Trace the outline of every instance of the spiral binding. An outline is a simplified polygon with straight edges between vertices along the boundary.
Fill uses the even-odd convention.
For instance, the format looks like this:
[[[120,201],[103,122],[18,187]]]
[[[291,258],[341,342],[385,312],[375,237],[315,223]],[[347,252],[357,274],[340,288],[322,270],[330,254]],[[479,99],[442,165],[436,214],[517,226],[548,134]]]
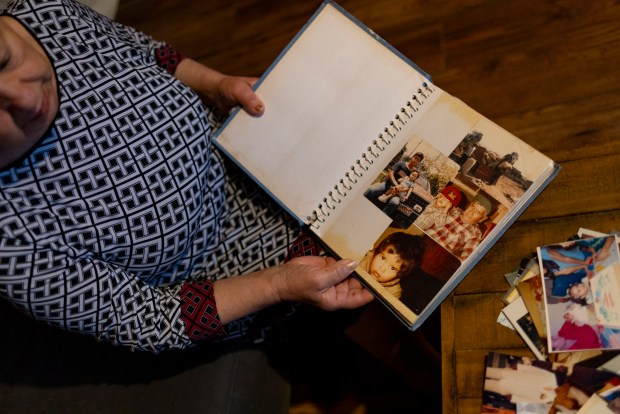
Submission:
[[[428,83],[424,82],[394,117],[377,137],[371,143],[366,150],[344,174],[323,199],[307,218],[309,224],[312,228],[319,229],[331,214],[353,188],[353,187],[374,162],[380,157],[380,153],[386,150],[395,138],[397,134],[403,128],[435,90]]]

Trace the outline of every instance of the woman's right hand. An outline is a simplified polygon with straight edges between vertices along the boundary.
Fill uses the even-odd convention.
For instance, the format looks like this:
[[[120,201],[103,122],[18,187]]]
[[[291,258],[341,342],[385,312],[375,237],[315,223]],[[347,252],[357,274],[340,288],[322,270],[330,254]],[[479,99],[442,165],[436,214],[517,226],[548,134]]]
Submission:
[[[347,308],[349,309],[359,307],[368,303],[373,299],[373,295],[366,289],[351,274],[358,265],[354,260],[343,260],[337,261],[333,258],[313,256],[303,256],[295,258],[279,267],[279,274],[275,275],[273,281],[275,289],[281,301],[296,301],[310,304],[326,310],[331,310]]]
[[[361,285],[361,283],[350,275],[358,264],[350,259],[337,261],[331,258],[312,256],[305,256],[295,258],[284,264],[248,274],[216,280],[214,284],[214,292],[220,321],[225,324],[254,312],[283,301],[293,301],[311,304],[325,310],[348,309],[356,308],[368,303],[373,299],[373,295]]]

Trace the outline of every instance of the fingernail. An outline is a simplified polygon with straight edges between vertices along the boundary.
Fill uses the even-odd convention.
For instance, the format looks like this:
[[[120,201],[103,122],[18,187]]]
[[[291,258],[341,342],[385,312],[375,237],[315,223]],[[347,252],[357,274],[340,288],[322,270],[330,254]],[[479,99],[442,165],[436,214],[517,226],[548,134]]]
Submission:
[[[352,271],[356,269],[359,265],[359,263],[355,261],[351,260],[347,260],[346,264],[347,268],[351,270]]]
[[[259,104],[255,106],[255,110],[258,114],[262,114],[264,111],[264,106]]]

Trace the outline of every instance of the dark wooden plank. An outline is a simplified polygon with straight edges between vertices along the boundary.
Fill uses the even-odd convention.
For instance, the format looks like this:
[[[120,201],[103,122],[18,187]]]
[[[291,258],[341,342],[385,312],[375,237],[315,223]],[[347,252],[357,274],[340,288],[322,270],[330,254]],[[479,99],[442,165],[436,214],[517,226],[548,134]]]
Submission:
[[[522,219],[538,219],[614,210],[620,209],[620,182],[620,155],[616,154],[608,155],[602,154],[593,161],[585,161],[577,160],[563,163],[561,172],[551,184],[523,214]]]
[[[523,346],[523,340],[512,330],[496,322],[497,318],[504,306],[501,300],[503,295],[499,293],[483,293],[485,294],[455,295],[453,300],[454,306],[454,347],[455,351],[472,349],[510,348]]]
[[[616,91],[598,94],[586,94],[566,102],[551,105],[541,108],[523,107],[525,109],[515,108],[515,112],[501,117],[494,118],[495,122],[559,163],[576,160],[594,160],[603,155],[620,154],[620,124],[615,120],[620,119],[620,94]],[[543,93],[550,93],[543,89]]]
[[[446,23],[445,43],[446,71],[436,74],[435,81],[465,100],[477,109],[491,117],[511,112],[520,108],[541,108],[554,103],[568,102],[587,95],[595,95],[620,88],[620,73],[609,69],[620,65],[620,54],[616,45],[620,43],[620,5],[612,0],[600,1],[595,4],[583,1],[569,1],[543,2],[534,0],[519,2],[506,1],[492,2],[462,14]]]
[[[456,407],[456,395],[457,391],[455,371],[456,373],[456,356],[454,344],[455,338],[455,320],[453,296],[452,294],[441,304],[441,336],[442,342],[441,351],[442,357],[441,361],[442,367],[442,413],[451,413],[455,411]]]

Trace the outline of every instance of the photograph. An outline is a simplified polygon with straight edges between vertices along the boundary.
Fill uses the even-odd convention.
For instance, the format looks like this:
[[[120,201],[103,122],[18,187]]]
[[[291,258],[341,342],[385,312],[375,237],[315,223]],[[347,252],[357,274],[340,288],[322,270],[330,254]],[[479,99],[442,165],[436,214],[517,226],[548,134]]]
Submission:
[[[531,155],[531,148],[520,142],[509,140],[498,140],[496,133],[497,126],[485,120],[481,120],[464,137],[448,157],[459,165],[459,178],[470,185],[474,185],[482,189],[508,208],[512,207],[525,193],[539,174],[542,166]]]
[[[615,236],[607,236],[581,239],[537,248],[545,298],[547,336],[549,352],[600,349],[620,349],[620,311],[618,283],[620,256]]]
[[[398,299],[416,314],[420,314],[445,284],[460,265],[460,261],[415,226],[411,226],[408,230],[403,230],[390,227],[383,233],[360,262],[361,267],[385,288],[388,294]]]
[[[598,407],[610,408],[617,405],[618,396],[612,392],[603,392],[613,389],[620,379],[616,373],[600,370],[590,367],[578,365],[567,365],[535,360],[526,357],[490,352],[486,358],[481,414],[502,413],[554,414],[603,413],[608,411],[591,410],[593,397],[598,398],[598,394],[605,395]]]
[[[504,308],[502,312],[512,325],[514,329],[521,337],[536,357],[541,360],[544,360],[548,358],[546,344],[539,335],[531,315],[524,303],[522,296],[518,298]]]
[[[474,251],[486,236],[497,224],[506,212],[499,208],[500,204],[492,197],[480,189],[469,187],[455,179],[447,183],[445,187],[440,190],[433,201],[415,221],[414,225],[420,229],[460,261],[466,260]]]
[[[456,174],[459,166],[419,137],[412,137],[376,178],[371,186],[364,192],[364,196],[393,220],[390,226],[396,228],[405,229],[410,226],[434,199],[439,192]]]

